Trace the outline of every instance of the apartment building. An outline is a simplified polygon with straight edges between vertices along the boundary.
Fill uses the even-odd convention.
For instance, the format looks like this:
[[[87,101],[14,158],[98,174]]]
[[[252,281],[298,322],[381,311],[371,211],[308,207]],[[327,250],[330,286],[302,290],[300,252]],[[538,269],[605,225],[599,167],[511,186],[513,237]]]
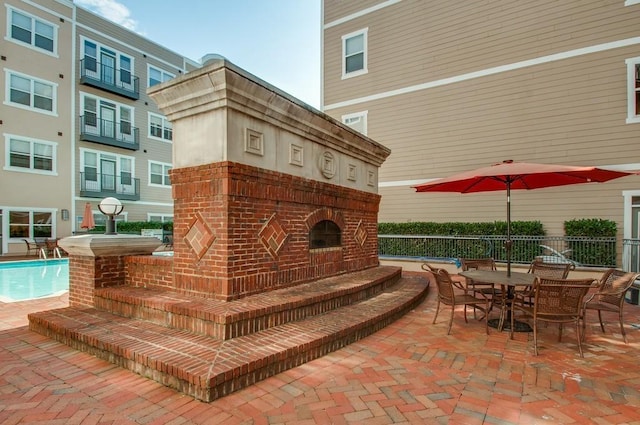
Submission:
[[[79,231],[85,204],[90,203],[97,223],[104,222],[104,217],[97,208],[104,197],[117,197],[125,207],[118,220],[140,221],[145,220],[167,221],[173,218],[173,206],[168,172],[172,165],[172,126],[146,94],[147,88],[199,67],[199,63],[186,58],[66,0],[8,0],[2,9],[6,30],[0,53],[4,82],[1,87],[0,124],[5,153],[0,158],[0,254],[20,252],[26,248],[22,238],[50,238],[65,237]]]
[[[416,193],[411,186],[506,160],[598,166],[628,171],[640,169],[640,0],[598,0],[534,1],[499,0],[462,2],[409,0],[323,0],[322,110],[393,150],[380,171],[380,222],[434,221],[439,222],[486,222],[506,220],[505,192],[468,194]],[[632,176],[601,184],[591,184],[512,192],[512,220],[541,220],[548,234],[563,235],[563,221],[579,218],[598,218],[616,220],[621,237],[639,237],[640,177]]]

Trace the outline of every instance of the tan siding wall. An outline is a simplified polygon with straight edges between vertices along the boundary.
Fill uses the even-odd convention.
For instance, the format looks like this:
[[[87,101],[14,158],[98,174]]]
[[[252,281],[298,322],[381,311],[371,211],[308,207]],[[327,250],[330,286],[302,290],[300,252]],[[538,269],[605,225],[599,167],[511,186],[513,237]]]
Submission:
[[[436,87],[326,110],[328,114],[339,119],[341,115],[368,110],[368,136],[390,148],[392,153],[380,170],[381,194],[379,221],[504,221],[506,217],[506,193],[456,194],[416,193],[409,185],[385,187],[384,183],[432,179],[510,159],[521,161],[605,166],[639,162],[638,125],[627,124],[627,71],[625,59],[639,56],[640,46],[636,44],[446,84]],[[622,2],[577,1],[555,2],[433,2],[403,1],[398,4],[325,30],[324,104],[330,106],[335,103],[517,62],[636,37],[640,26],[640,7],[624,7]],[[603,184],[512,192],[512,216],[513,220],[541,220],[550,234],[562,234],[565,219],[598,217],[615,220],[623,228],[623,190],[640,189],[640,177],[633,176]],[[341,35],[366,27],[369,35],[369,74],[341,81]],[[335,2],[325,1],[325,15],[335,19],[347,11],[339,7],[326,11]],[[369,6],[368,2],[349,2],[351,14],[355,3],[362,9]]]
[[[622,1],[600,2],[577,1],[501,2],[449,2],[405,1],[326,30],[324,35],[325,53],[325,105],[373,93],[422,83],[574,49],[638,36],[636,29],[640,26],[640,14],[629,13],[630,8],[625,8]],[[360,77],[341,80],[341,35],[369,27],[368,74]],[[361,10],[370,2],[349,2],[362,4]],[[325,15],[328,7],[331,2],[325,2]]]
[[[10,209],[57,210],[53,217],[56,234],[69,234],[71,230],[70,222],[60,220],[60,209],[70,208],[72,197],[70,160],[72,147],[71,136],[71,128],[72,116],[70,108],[72,93],[71,53],[72,25],[70,18],[71,9],[56,2],[47,5],[51,10],[42,10],[20,1],[4,2],[21,11],[58,27],[57,38],[58,57],[53,56],[11,41],[3,40],[2,54],[5,58],[2,62],[2,82],[0,89],[2,129],[0,136],[1,153],[0,158],[0,208],[5,207],[5,214],[3,218],[8,226],[8,216],[6,212]],[[7,166],[5,152],[6,135],[12,135],[29,140],[36,140],[56,143],[56,175],[4,170]],[[56,115],[50,115],[31,110],[3,104],[7,98],[5,69],[57,85],[55,101]],[[25,247],[24,242],[18,239],[8,245],[7,252],[21,252]],[[0,10],[0,20],[7,23],[7,9],[4,5]],[[2,37],[6,37],[7,31],[5,24],[2,28]],[[5,240],[9,239],[8,231],[5,235]],[[65,22],[59,21],[61,16]]]

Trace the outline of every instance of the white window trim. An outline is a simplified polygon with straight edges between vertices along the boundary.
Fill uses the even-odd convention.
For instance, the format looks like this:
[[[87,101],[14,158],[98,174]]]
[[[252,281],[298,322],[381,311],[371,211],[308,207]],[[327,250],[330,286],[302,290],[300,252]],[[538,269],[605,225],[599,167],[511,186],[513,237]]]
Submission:
[[[80,36],[80,46],[81,50],[80,55],[80,59],[85,59],[85,41],[88,41],[96,45],[96,62],[100,64],[100,54],[101,48],[104,48],[115,53],[116,54],[115,67],[115,73],[117,81],[120,83],[122,82],[120,78],[120,56],[124,56],[130,59],[131,66],[130,73],[132,78],[136,76],[135,69],[135,57],[129,54],[123,52],[109,45],[104,44],[85,36]]]
[[[342,118],[342,123],[343,123],[348,126],[350,125],[345,122],[349,119],[354,118],[360,118],[364,124],[362,125],[363,129],[362,134],[367,135],[368,128],[367,119],[368,113],[368,109],[367,111],[363,111],[349,114],[342,115],[341,120]],[[358,131],[357,129],[354,130]]]
[[[640,4],[640,0],[625,0],[625,1],[624,5],[627,6],[638,4]]]
[[[80,94],[80,112],[84,117],[85,111],[85,99],[90,98],[96,100],[96,109],[97,107],[96,115],[97,119],[102,119],[101,114],[100,106],[101,102],[106,102],[115,105],[115,119],[116,123],[121,124],[121,108],[125,108],[131,111],[130,117],[132,118],[130,122],[132,130],[136,127],[135,124],[135,109],[133,106],[117,102],[112,99],[105,98],[101,97],[81,91]]]
[[[51,22],[40,17],[11,6],[5,3],[7,10],[7,19],[6,23],[7,31],[5,35],[5,40],[6,40],[44,54],[58,58],[58,34],[59,26]],[[29,17],[32,19],[38,20],[53,27],[53,52],[38,47],[34,44],[28,43],[15,39],[11,35],[11,27],[12,23],[11,16],[13,11],[20,13]]]
[[[627,115],[626,122],[627,124],[634,123],[640,123],[640,113],[636,115],[635,104],[636,89],[635,86],[635,66],[640,63],[640,57],[636,57],[634,58],[630,58],[626,60],[627,72]]]
[[[362,75],[368,73],[368,27],[342,36],[342,68],[341,72],[342,76],[342,79],[350,78]],[[349,39],[359,35],[363,35],[363,69],[356,71],[346,73],[346,41]]]
[[[173,222],[174,216],[174,214],[170,214],[152,213],[147,213],[147,221],[151,221],[151,216],[156,216],[161,217],[161,222],[164,223],[169,222]]]
[[[6,105],[30,111],[52,116],[58,116],[57,111],[57,92],[58,84],[50,81],[41,79],[36,77],[11,70],[5,68],[5,99],[3,103]],[[24,105],[20,103],[15,103],[10,101],[11,92],[11,76],[13,75],[52,86],[52,111],[49,111],[31,106]],[[29,94],[33,97],[33,92]]]
[[[6,223],[6,234],[8,242],[11,243],[22,242],[23,237],[10,237],[10,229],[9,212],[29,212],[29,234],[28,238],[33,239],[33,229],[34,225],[33,220],[33,212],[40,212],[51,213],[51,237],[56,239],[57,231],[57,224],[58,208],[39,208],[35,207],[27,208],[13,207],[3,208],[3,216]]]
[[[151,182],[151,164],[160,165],[163,167],[163,174],[164,172],[164,168],[168,166],[168,167],[173,168],[173,164],[158,161],[148,160],[148,186],[151,187],[158,187],[160,188],[171,189],[171,185],[158,184],[154,183]],[[164,173],[163,175],[163,182],[164,180]]]
[[[102,173],[100,162],[101,164],[100,158],[102,155],[106,155],[115,158],[116,164],[116,175],[120,175],[121,171],[122,171],[120,166],[122,158],[131,160],[131,178],[134,179],[136,178],[135,173],[135,157],[127,155],[122,155],[110,152],[84,148],[80,148],[80,172],[84,172],[85,167],[85,163],[84,161],[86,153],[92,153],[98,155],[96,167],[98,175]]]
[[[175,74],[174,74],[163,69],[159,67],[149,64],[147,64],[147,79],[146,77],[147,88],[151,87],[150,82],[150,77],[152,68],[153,69],[160,72],[164,75],[170,76],[171,78],[175,78]],[[161,83],[163,82],[162,80]]]
[[[5,164],[3,169],[7,171],[11,171],[52,176],[57,176],[57,151],[58,143],[50,141],[38,139],[11,134],[5,134]],[[32,143],[30,144],[36,143],[48,145],[52,146],[52,171],[42,170],[32,168],[14,167],[10,165],[10,139],[17,139]],[[33,150],[29,153],[33,156]]]
[[[162,133],[164,134],[164,130],[165,128],[164,124],[165,122],[169,122],[167,118],[163,115],[150,112],[148,112],[148,118],[147,123],[148,121],[147,130],[147,137],[151,139],[161,141],[167,143],[172,143],[173,141],[168,139],[162,138],[152,135],[151,130],[151,117],[161,118],[163,121],[163,129]],[[173,134],[173,126],[172,128],[172,136]]]

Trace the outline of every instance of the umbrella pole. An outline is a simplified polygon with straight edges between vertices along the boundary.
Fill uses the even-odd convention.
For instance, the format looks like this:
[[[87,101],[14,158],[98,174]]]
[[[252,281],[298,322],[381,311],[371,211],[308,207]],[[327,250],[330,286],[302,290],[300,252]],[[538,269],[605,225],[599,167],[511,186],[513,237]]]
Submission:
[[[511,228],[510,205],[510,190],[511,182],[508,178],[507,183],[507,238],[505,242],[506,253],[507,261],[507,276],[510,277],[511,275],[511,250],[512,246],[511,235]]]

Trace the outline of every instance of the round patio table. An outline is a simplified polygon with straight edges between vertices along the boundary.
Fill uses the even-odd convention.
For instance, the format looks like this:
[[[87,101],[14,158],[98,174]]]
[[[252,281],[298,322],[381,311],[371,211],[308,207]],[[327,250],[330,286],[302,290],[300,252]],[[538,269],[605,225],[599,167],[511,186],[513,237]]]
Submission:
[[[514,291],[516,287],[525,287],[533,285],[535,279],[535,275],[529,273],[513,272],[508,276],[506,271],[474,270],[470,271],[464,271],[459,273],[460,275],[475,281],[480,282],[491,283],[501,285],[504,293],[504,287],[507,286],[507,300],[513,299]],[[531,328],[526,322],[514,321],[515,332],[532,332]],[[511,310],[508,309],[506,318],[503,325],[503,329],[509,330],[511,326]],[[499,326],[499,319],[489,319],[488,325],[495,328]],[[508,308],[508,302],[504,308]]]

